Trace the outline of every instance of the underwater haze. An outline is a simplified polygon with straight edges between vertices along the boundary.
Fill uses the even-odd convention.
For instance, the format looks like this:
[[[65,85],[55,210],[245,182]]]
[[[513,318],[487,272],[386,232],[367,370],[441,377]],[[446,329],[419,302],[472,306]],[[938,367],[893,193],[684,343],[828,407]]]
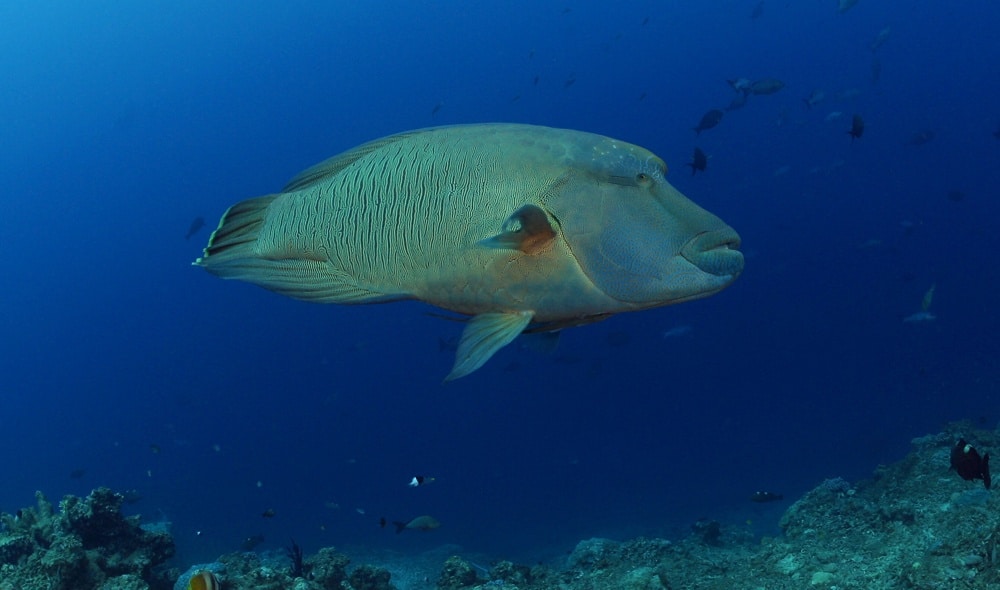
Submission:
[[[2,410],[0,511],[32,504],[36,489],[54,499],[104,486],[129,493],[145,521],[170,521],[182,564],[211,560],[259,534],[262,549],[280,549],[293,537],[308,553],[322,546],[417,553],[443,545],[513,559],[548,559],[589,537],[682,536],[702,516],[776,535],[778,517],[791,501],[827,477],[859,478],[905,455],[910,440],[958,419],[993,428],[1000,419],[1000,266],[1000,137],[998,3],[981,0],[963,2],[862,0],[840,13],[837,0],[407,2],[186,2],[9,2],[0,7],[0,183],[3,187]],[[528,123],[600,133],[648,148],[666,161],[673,186],[738,230],[747,262],[742,276],[727,290],[703,300],[619,316],[564,332],[552,352],[517,340],[468,377],[445,383],[462,325],[436,317],[437,309],[415,302],[365,306],[316,305],[297,301],[192,267],[225,209],[241,199],[278,192],[298,171],[366,141],[413,128],[483,122]],[[396,535],[391,522],[431,514],[441,528]],[[757,94],[741,88],[740,79],[783,81],[780,90]],[[692,131],[713,108],[725,114],[715,127]],[[761,505],[748,499],[762,489],[788,499]],[[687,167],[697,146],[708,156],[704,171]],[[407,485],[418,474],[435,480],[417,488]],[[865,131],[850,135],[857,114]]]

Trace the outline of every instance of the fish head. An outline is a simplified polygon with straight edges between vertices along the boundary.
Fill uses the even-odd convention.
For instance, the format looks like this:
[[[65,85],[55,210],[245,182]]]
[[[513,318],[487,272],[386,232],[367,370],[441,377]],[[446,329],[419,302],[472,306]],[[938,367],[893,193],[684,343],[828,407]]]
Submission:
[[[590,282],[607,296],[619,302],[623,309],[644,309],[706,297],[730,285],[743,270],[744,258],[739,251],[740,237],[730,226],[683,195],[666,180],[667,167],[661,159],[643,148],[612,139],[586,134],[569,154],[568,170],[561,182],[546,195],[543,205],[555,221],[571,255]]]

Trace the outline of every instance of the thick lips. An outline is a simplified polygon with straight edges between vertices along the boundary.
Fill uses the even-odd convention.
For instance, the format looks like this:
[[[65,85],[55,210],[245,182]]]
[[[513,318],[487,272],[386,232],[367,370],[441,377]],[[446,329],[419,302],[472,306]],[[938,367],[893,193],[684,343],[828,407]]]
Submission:
[[[724,229],[704,232],[697,235],[686,243],[681,250],[681,255],[701,270],[709,274],[717,276],[730,276],[734,277],[742,271],[744,264],[744,259],[742,253],[738,251],[740,244],[740,239],[737,233],[729,227]]]

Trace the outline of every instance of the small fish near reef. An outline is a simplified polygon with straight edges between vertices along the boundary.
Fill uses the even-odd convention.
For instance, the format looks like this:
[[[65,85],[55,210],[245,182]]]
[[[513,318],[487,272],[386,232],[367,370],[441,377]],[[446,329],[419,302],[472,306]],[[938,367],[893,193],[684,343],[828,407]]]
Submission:
[[[687,164],[692,170],[692,177],[698,171],[706,171],[708,156],[699,148],[695,146],[691,162]]]
[[[393,524],[396,528],[396,534],[402,533],[405,530],[414,530],[426,532],[439,528],[441,524],[438,520],[431,516],[425,515],[414,518],[408,522],[394,521]]]
[[[293,298],[319,303],[368,304],[415,299],[467,317],[448,381],[470,374],[523,332],[550,332],[600,321],[618,313],[648,309],[711,296],[733,283],[745,266],[738,234],[716,216],[698,206],[666,182],[666,163],[647,150],[622,141],[585,132],[515,124],[483,124],[429,128],[382,138],[336,156],[299,174],[279,193],[246,200],[229,207],[195,264],[222,278],[242,280]]]
[[[264,518],[272,518],[276,516],[276,512],[273,508],[268,508],[261,513],[261,517]]]
[[[221,590],[222,586],[218,578],[213,572],[206,570],[201,570],[192,575],[188,583],[187,590]]]
[[[855,113],[852,118],[852,124],[851,129],[847,132],[852,138],[852,142],[856,139],[861,138],[865,130],[865,123],[862,117]]]
[[[991,489],[991,478],[989,470],[989,452],[980,456],[977,450],[961,437],[951,451],[950,462],[951,468],[955,470],[962,479],[969,481],[977,479],[983,480],[986,489]]]
[[[783,500],[783,495],[768,491],[758,491],[751,494],[750,501],[758,503],[765,503]]]
[[[693,128],[698,136],[701,132],[716,127],[721,121],[724,115],[724,111],[717,109],[712,109],[704,114],[700,120],[697,126]]]

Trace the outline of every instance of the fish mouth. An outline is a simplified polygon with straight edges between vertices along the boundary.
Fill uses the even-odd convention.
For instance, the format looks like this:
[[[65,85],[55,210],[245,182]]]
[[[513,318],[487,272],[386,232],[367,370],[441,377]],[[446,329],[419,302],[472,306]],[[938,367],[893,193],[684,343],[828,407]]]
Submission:
[[[705,273],[720,277],[728,277],[734,279],[742,272],[744,265],[744,258],[742,253],[738,250],[741,244],[740,236],[732,229],[727,227],[723,229],[701,232],[688,241],[682,248],[680,253],[689,262]]]

